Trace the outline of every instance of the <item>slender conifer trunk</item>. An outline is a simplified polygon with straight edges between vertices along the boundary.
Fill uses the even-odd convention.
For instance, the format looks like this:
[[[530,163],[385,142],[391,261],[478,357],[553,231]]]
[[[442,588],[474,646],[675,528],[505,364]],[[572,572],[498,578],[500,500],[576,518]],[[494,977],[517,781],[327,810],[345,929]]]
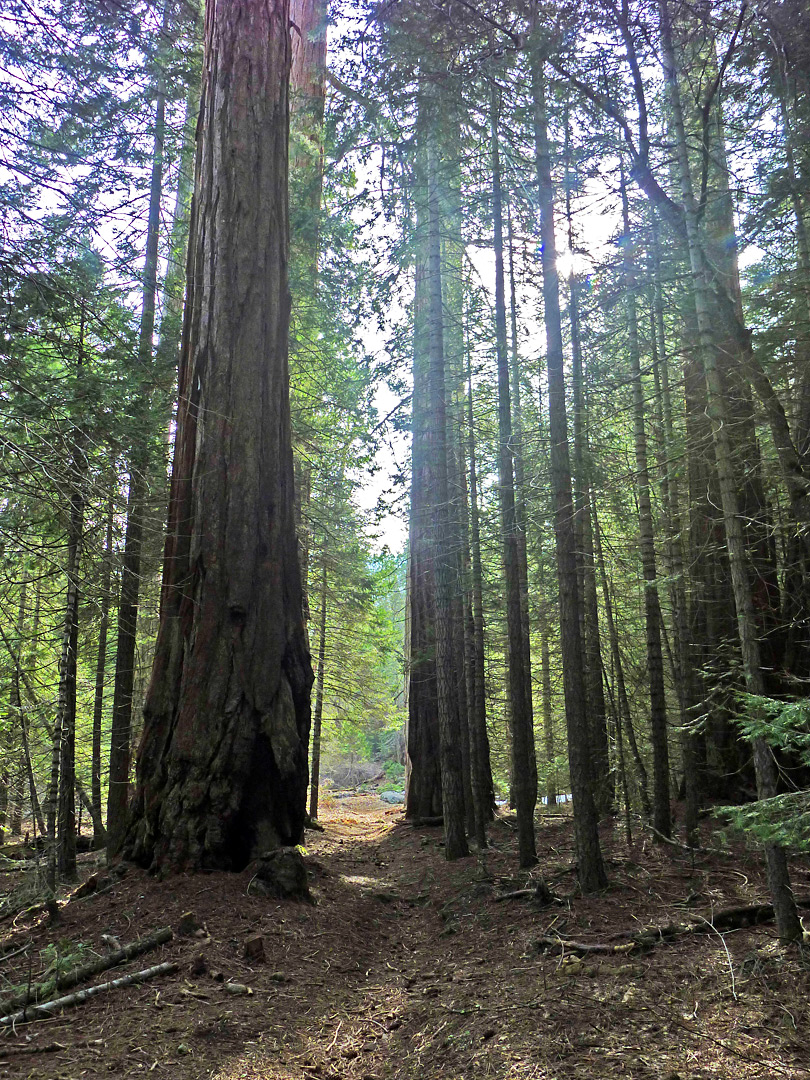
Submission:
[[[671,837],[669,757],[667,729],[667,714],[660,627],[661,619],[655,549],[655,536],[650,489],[644,391],[642,380],[634,260],[626,185],[622,173],[621,188],[624,239],[623,268],[633,408],[633,418],[636,470],[636,486],[639,522],[639,545],[644,583],[647,671],[650,700],[650,725],[653,756],[653,825],[664,837]]]
[[[700,350],[707,386],[718,480],[720,491],[746,690],[754,697],[765,696],[765,689],[755,615],[749,580],[743,521],[739,511],[737,479],[734,474],[734,455],[723,388],[716,361],[709,286],[701,243],[698,210],[692,187],[689,159],[667,0],[659,0],[661,40],[665,80],[672,114],[698,327]],[[802,931],[791,887],[785,852],[781,846],[769,842],[765,847],[769,886],[780,940],[785,941],[801,940]],[[776,769],[771,750],[761,737],[752,741],[759,798],[770,798],[776,795]]]
[[[570,773],[573,798],[579,882],[584,893],[594,892],[605,886],[607,880],[601,853],[593,779],[589,757],[589,737],[583,673],[584,659],[580,628],[580,598],[577,577],[576,543],[565,393],[564,360],[554,222],[554,212],[543,61],[535,43],[530,55],[534,111],[535,154],[541,219],[541,258],[543,270],[544,315],[547,335],[547,364],[549,387],[549,422],[551,449],[551,476],[555,502],[554,526],[558,573],[562,654]]]
[[[512,742],[512,786],[517,816],[520,866],[530,866],[537,860],[534,830],[534,813],[537,795],[537,781],[532,712],[530,671],[525,668],[529,644],[525,641],[521,597],[521,580],[513,465],[512,420],[505,298],[504,255],[499,145],[499,89],[493,84],[491,102],[491,141],[495,274],[495,308],[498,379],[498,460],[499,494],[504,576],[506,587],[506,603],[509,685],[509,707]]]
[[[326,551],[322,553],[323,563],[321,581],[319,630],[316,675],[315,680],[315,700],[312,721],[312,736],[309,815],[310,819],[316,820],[318,815],[321,748],[321,735],[323,710],[326,649],[328,579],[326,560]]]
[[[127,807],[129,795],[131,740],[137,625],[141,578],[141,562],[148,479],[149,453],[146,431],[139,431],[132,455],[129,473],[127,512],[118,613],[115,677],[113,697],[107,811],[107,842],[110,853],[117,853],[123,841],[127,824]],[[163,149],[165,130],[165,93],[161,90],[157,95],[155,110],[155,126],[138,351],[139,374],[144,379],[153,366],[153,342],[157,293],[158,249],[163,172]],[[137,407],[139,423],[149,426],[149,390],[141,392]]]
[[[101,762],[102,725],[107,655],[107,644],[111,595],[114,498],[112,487],[108,497],[101,585],[100,615],[97,652],[92,735],[91,779],[91,799],[93,807],[94,833],[94,848],[104,847],[106,841],[106,830],[95,825],[102,821]],[[110,473],[109,484],[114,485],[114,474]]]

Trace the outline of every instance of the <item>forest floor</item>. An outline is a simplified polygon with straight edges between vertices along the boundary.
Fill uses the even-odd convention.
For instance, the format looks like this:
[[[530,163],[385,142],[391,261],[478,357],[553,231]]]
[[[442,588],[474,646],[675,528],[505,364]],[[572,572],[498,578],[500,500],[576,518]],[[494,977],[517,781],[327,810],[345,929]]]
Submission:
[[[667,1080],[810,1078],[810,962],[777,944],[773,925],[685,934],[642,953],[589,954],[579,963],[565,950],[539,950],[538,938],[556,933],[583,943],[610,943],[611,936],[669,922],[767,899],[760,862],[755,853],[695,856],[651,843],[642,832],[632,848],[608,828],[603,836],[611,883],[603,894],[585,899],[576,894],[571,820],[565,807],[538,816],[539,867],[530,874],[517,870],[514,825],[505,818],[494,823],[487,852],[451,864],[444,861],[439,829],[415,829],[373,795],[339,800],[321,813],[326,832],[306,834],[314,906],[246,895],[251,874],[178,876],[161,882],[132,867],[107,890],[67,902],[55,927],[40,913],[0,921],[0,991],[40,975],[54,952],[103,951],[102,933],[125,944],[193,913],[201,928],[92,981],[96,983],[164,961],[177,961],[176,973],[103,994],[51,1018],[17,1024],[0,1034],[0,1077],[65,1078],[154,1075],[180,1080],[406,1080],[625,1078]],[[500,894],[525,886],[541,874],[563,902],[543,907],[527,896],[498,901]],[[810,871],[805,860],[793,866],[797,895],[810,894]],[[257,934],[263,937],[264,961],[246,959],[245,940]],[[107,872],[88,854],[82,857],[83,875]],[[10,890],[14,880],[3,874],[0,889]]]

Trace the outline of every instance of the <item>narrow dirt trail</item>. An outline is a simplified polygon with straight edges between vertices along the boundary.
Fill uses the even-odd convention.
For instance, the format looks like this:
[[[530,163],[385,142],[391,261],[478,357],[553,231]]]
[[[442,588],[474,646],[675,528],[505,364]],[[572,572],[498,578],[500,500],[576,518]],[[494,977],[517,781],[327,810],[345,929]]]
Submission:
[[[497,895],[528,882],[517,869],[513,829],[506,820],[494,823],[490,850],[457,863],[444,862],[439,829],[414,830],[373,796],[337,801],[323,816],[326,832],[307,834],[314,907],[245,895],[251,874],[176,877],[159,882],[133,867],[108,892],[66,904],[58,930],[21,922],[6,935],[7,946],[31,945],[6,966],[11,982],[37,975],[45,946],[55,940],[97,948],[104,932],[127,942],[192,913],[200,927],[195,937],[177,937],[147,961],[176,960],[176,975],[107,994],[45,1022],[24,1024],[0,1037],[0,1077],[62,1078],[158,1075],[178,1080],[338,1080],[478,1080],[482,1077],[549,1079],[631,1077],[643,1080],[810,1078],[806,1056],[810,1035],[808,971],[776,946],[771,927],[683,939],[637,958],[620,953],[576,964],[538,951],[534,942],[552,929],[588,941],[676,916],[686,900],[717,908],[763,895],[757,858],[694,866],[676,853],[649,848],[630,851],[605,835],[612,884],[606,893],[588,900],[573,896],[571,829],[568,815],[546,816],[537,830],[542,869],[565,902],[544,909],[524,899],[500,902]],[[257,933],[263,938],[264,962],[246,960],[244,942]]]

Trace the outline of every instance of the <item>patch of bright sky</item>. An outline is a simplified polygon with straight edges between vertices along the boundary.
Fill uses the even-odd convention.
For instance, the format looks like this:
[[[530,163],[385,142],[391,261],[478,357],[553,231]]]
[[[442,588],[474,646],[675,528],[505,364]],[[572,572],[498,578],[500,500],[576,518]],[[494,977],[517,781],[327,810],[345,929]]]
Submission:
[[[410,455],[410,435],[389,429],[381,440],[372,467],[359,472],[360,485],[355,495],[355,502],[367,515],[378,514],[372,531],[377,546],[396,553],[404,551],[407,539],[407,498],[396,478],[402,476]],[[596,264],[607,254],[620,223],[617,207],[603,181],[585,183],[577,199],[575,252],[570,249],[561,215],[557,213],[557,237],[558,269],[562,280],[573,272],[584,277],[592,274]],[[526,364],[536,364],[545,351],[545,341],[539,271],[538,266],[534,285],[522,284],[518,290],[522,350]],[[495,258],[491,246],[467,244],[466,256],[494,311]],[[388,346],[389,327],[381,328],[370,318],[358,331],[368,354],[378,361],[391,361]],[[401,405],[401,399],[382,381],[376,389],[374,403],[379,417],[383,418]],[[539,226],[536,237],[522,237],[520,258],[540,259]],[[375,187],[369,180],[376,165],[357,168],[357,187]],[[402,322],[407,314],[398,302],[390,311],[391,325]],[[533,201],[532,192],[524,194]]]

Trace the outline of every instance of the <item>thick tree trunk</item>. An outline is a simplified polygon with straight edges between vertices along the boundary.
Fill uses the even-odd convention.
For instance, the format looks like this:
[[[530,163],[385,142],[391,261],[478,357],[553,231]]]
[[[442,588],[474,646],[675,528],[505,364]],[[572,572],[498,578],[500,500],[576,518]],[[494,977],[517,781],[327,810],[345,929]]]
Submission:
[[[660,627],[661,616],[658,592],[654,526],[650,490],[645,413],[644,388],[642,380],[634,266],[634,251],[631,247],[629,208],[623,174],[621,184],[624,237],[623,266],[627,320],[627,339],[632,389],[637,501],[639,522],[639,546],[644,584],[647,671],[650,701],[650,725],[653,756],[653,825],[665,837],[671,837],[669,758],[667,727],[667,714]]]
[[[502,209],[499,145],[499,90],[493,85],[491,108],[491,144],[494,234],[496,347],[498,374],[498,478],[504,576],[506,589],[507,648],[509,681],[509,710],[512,741],[512,787],[517,815],[520,866],[532,866],[537,860],[534,827],[534,814],[537,796],[537,780],[532,711],[531,674],[526,665],[529,644],[525,640],[513,466],[512,415],[507,339]]]
[[[148,430],[138,431],[130,463],[127,514],[118,611],[117,643],[111,731],[107,811],[107,843],[110,853],[118,853],[126,831],[130,776],[131,737],[137,625],[141,576],[142,543],[147,494],[147,475],[149,463]],[[153,367],[153,342],[157,293],[158,247],[163,171],[163,148],[165,128],[165,95],[161,90],[156,97],[155,125],[138,352],[138,363],[141,374]],[[139,421],[148,429],[149,393],[142,392],[137,407]],[[164,29],[168,21],[164,15]]]
[[[442,804],[446,859],[451,860],[469,855],[465,829],[466,822],[458,700],[458,683],[454,662],[452,595],[453,588],[448,473],[446,396],[447,386],[444,364],[440,216],[434,147],[428,146],[428,272],[431,415],[430,436],[435,478],[433,509],[434,530],[436,669]]]
[[[709,282],[706,275],[705,258],[701,244],[698,210],[692,187],[687,144],[667,0],[659,0],[661,39],[664,74],[672,114],[692,276],[701,355],[709,397],[709,408],[722,506],[746,690],[753,696],[764,696],[765,689],[755,615],[749,580],[743,521],[739,511],[737,479],[734,474],[734,457],[724,391],[716,361]],[[765,845],[768,880],[779,936],[782,941],[801,940],[802,930],[792,892],[784,849],[773,843]],[[761,737],[752,741],[759,798],[776,796],[776,769],[771,750]]]
[[[555,499],[554,523],[558,573],[562,653],[570,772],[573,798],[578,872],[581,889],[587,893],[603,888],[607,881],[600,847],[593,779],[589,757],[589,736],[583,672],[584,657],[580,629],[580,598],[578,588],[573,503],[565,394],[564,360],[554,222],[553,191],[547,124],[545,80],[541,55],[535,45],[531,51],[536,166],[541,220],[544,314],[546,326],[552,485]]]
[[[408,707],[407,730],[408,776],[406,795],[406,816],[413,819],[436,817],[442,814],[436,669],[436,642],[434,532],[435,457],[432,446],[432,406],[429,328],[429,278],[427,270],[428,228],[426,151],[421,139],[417,148],[417,222],[414,310],[411,480],[409,535],[408,648]],[[419,128],[426,126],[422,116]]]
[[[443,337],[446,393],[447,449],[452,591],[453,663],[457,687],[458,719],[462,764],[467,835],[478,839],[472,775],[471,718],[474,694],[472,671],[469,666],[470,650],[471,613],[469,585],[469,552],[465,458],[463,442],[464,318],[462,210],[461,204],[460,131],[455,115],[451,114],[442,135],[444,159],[437,186],[441,221]]]
[[[289,417],[287,349],[289,323],[287,177],[289,10],[286,0],[211,0],[206,9],[204,73],[187,278],[188,286],[179,382],[178,428],[171,491],[159,634],[137,767],[137,784],[125,850],[141,864],[167,869],[206,867],[239,870],[263,851],[302,840],[306,803],[311,670],[302,615],[301,585],[293,517],[293,475]]]

